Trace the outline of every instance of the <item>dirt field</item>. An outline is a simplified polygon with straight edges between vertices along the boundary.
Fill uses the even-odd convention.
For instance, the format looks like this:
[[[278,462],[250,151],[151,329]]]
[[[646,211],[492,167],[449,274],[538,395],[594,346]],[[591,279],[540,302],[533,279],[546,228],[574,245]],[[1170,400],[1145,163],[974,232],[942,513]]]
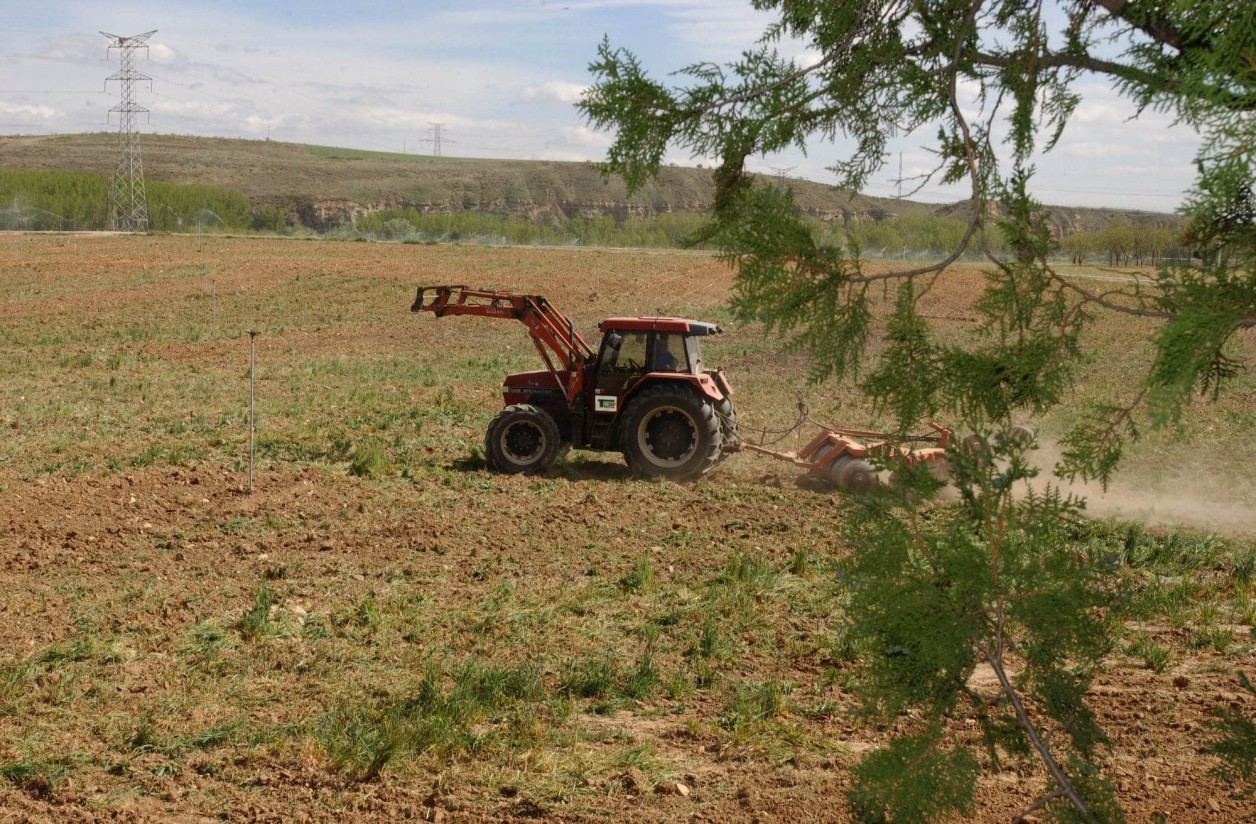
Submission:
[[[545,294],[589,334],[604,315],[669,313],[714,320],[735,328],[707,347],[707,360],[729,370],[744,423],[788,428],[799,389],[818,418],[872,424],[867,406],[837,386],[805,387],[806,362],[753,328],[736,328],[725,309],[732,274],[709,256],[186,237],[0,235],[0,821],[602,821],[847,821],[848,768],[886,735],[855,723],[835,611],[834,559],[859,549],[837,541],[843,501],[782,463],[742,454],[692,487],[633,480],[617,456],[573,456],[545,478],[503,477],[484,470],[480,443],[504,373],[534,367],[536,356],[521,325],[478,319],[437,319],[408,312],[416,284],[457,283]],[[1219,761],[1203,750],[1215,710],[1230,706],[1256,712],[1236,673],[1254,674],[1252,571],[1256,397],[1248,380],[1223,405],[1204,407],[1178,430],[1141,443],[1108,509],[1219,530],[1222,534],[1147,532],[1148,539],[1208,556],[1197,576],[1131,570],[1128,586],[1165,593],[1163,611],[1133,619],[1089,701],[1113,740],[1106,770],[1131,821],[1236,822],[1256,819],[1256,800],[1211,775]],[[1008,821],[1043,790],[1046,778],[1033,761],[1011,758],[981,780],[977,821]],[[1117,324],[1097,330],[1112,356],[1078,386],[1078,402],[1113,384],[1101,367],[1128,374],[1146,349],[1132,344],[1143,330]],[[969,271],[938,287],[931,312],[961,333],[980,274]],[[256,486],[248,491],[248,330],[256,330]],[[1047,446],[1068,420],[1033,422]],[[1190,489],[1213,508],[1183,506]]]

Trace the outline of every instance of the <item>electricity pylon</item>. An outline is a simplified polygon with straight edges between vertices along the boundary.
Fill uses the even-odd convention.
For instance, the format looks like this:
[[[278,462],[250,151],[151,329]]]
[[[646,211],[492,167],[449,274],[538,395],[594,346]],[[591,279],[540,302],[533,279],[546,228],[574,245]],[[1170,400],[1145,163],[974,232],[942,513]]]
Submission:
[[[451,144],[455,142],[443,136],[443,128],[445,124],[440,122],[430,122],[431,128],[433,135],[433,155],[438,157],[442,156],[442,146],[445,144]]]
[[[101,31],[111,42],[106,53],[120,49],[121,67],[119,71],[106,79],[106,84],[113,79],[121,82],[121,102],[109,111],[119,113],[119,155],[111,183],[110,198],[110,230],[145,232],[149,229],[145,187],[138,135],[135,129],[136,114],[148,113],[148,109],[138,105],[135,100],[135,81],[152,80],[135,70],[135,50],[146,47],[146,41],[156,30],[133,36],[118,36]]]

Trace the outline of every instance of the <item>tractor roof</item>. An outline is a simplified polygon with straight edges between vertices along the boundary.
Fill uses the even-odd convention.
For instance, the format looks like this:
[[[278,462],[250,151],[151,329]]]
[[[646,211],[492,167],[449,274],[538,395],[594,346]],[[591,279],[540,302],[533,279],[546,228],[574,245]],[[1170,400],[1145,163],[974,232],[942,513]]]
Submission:
[[[618,317],[604,319],[599,325],[599,331],[663,332],[705,336],[721,333],[723,330],[717,324],[672,317],[640,317],[634,318]]]

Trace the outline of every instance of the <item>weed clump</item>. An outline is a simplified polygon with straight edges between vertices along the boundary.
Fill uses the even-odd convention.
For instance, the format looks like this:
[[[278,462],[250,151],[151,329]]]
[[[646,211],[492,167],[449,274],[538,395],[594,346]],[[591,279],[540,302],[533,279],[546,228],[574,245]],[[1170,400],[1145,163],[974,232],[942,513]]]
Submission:
[[[33,797],[40,799],[49,798],[57,788],[63,784],[68,770],[66,764],[40,759],[27,759],[0,764],[0,777]]]
[[[475,660],[466,663],[450,676],[440,662],[428,661],[421,681],[407,698],[390,698],[380,702],[350,701],[332,709],[317,722],[313,733],[334,769],[355,781],[371,781],[398,757],[429,755],[440,758],[476,753],[496,742],[533,728],[534,706],[543,696],[539,670],[531,665],[515,668],[497,668]]]
[[[0,665],[0,716],[16,714],[17,710],[17,700],[26,692],[29,673],[29,667],[24,664],[14,662]]]
[[[235,624],[235,628],[245,640],[252,641],[258,640],[265,636],[269,630],[270,624],[270,612],[272,607],[276,602],[276,597],[269,589],[263,586],[258,592],[252,605]]]
[[[649,590],[654,582],[655,577],[651,559],[647,556],[642,556],[635,561],[631,569],[620,581],[620,588],[627,593],[643,593]]]
[[[354,450],[348,471],[350,475],[363,478],[369,478],[382,476],[392,471],[391,465],[383,449],[377,444],[369,444],[365,446],[360,446]]]

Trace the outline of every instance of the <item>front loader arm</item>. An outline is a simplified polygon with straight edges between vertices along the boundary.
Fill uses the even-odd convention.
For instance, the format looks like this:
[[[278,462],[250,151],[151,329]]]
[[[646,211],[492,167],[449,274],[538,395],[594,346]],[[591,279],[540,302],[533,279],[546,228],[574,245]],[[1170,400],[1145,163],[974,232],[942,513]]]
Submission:
[[[439,317],[450,315],[469,315],[518,320],[525,324],[538,351],[549,369],[565,388],[568,402],[573,402],[583,387],[584,366],[593,356],[592,349],[576,331],[571,319],[556,309],[542,296],[473,289],[460,285],[419,286],[411,312],[429,311]]]

